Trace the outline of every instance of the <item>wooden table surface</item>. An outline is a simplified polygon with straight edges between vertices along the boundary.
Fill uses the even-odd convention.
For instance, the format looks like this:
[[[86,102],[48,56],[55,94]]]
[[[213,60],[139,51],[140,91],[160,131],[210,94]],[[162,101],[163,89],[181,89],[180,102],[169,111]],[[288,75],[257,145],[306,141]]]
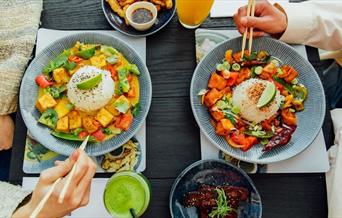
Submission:
[[[152,198],[149,208],[144,217],[155,218],[165,218],[170,217],[169,208],[169,192],[175,178],[188,165],[200,159],[200,140],[199,129],[194,119],[190,105],[189,92],[191,78],[195,67],[195,35],[194,30],[185,30],[178,22],[175,16],[172,21],[161,31],[147,38],[147,65],[151,75],[153,86],[153,96],[151,108],[147,120],[147,168],[144,174],[150,179],[152,186]],[[326,191],[324,174],[260,174],[251,176],[262,197],[263,205],[263,217],[268,218],[323,218],[327,216]],[[53,29],[76,30],[112,29],[103,16],[100,1],[66,0],[45,0],[41,21],[41,27]],[[16,129],[11,166],[10,179],[12,183],[21,183],[21,179],[25,175],[22,171],[23,147],[26,134],[26,128],[18,112]],[[226,18],[222,19],[209,19],[201,26],[207,28],[224,28],[234,29],[234,25],[231,19]],[[327,144],[331,144],[331,122],[328,116],[324,127]],[[317,49],[307,48],[309,59],[315,63],[317,59]]]

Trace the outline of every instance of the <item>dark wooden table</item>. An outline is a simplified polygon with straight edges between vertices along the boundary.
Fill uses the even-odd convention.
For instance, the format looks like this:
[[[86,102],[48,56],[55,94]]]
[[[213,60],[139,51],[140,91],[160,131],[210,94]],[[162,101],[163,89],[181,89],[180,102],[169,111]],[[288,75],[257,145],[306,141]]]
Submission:
[[[147,168],[144,174],[150,179],[152,186],[152,200],[149,208],[144,217],[157,218],[163,218],[170,217],[169,208],[169,192],[175,178],[188,165],[200,159],[200,140],[199,129],[194,119],[191,109],[189,95],[190,82],[195,66],[195,40],[194,31],[182,28],[175,17],[168,26],[154,35],[147,37],[147,65],[151,75],[153,86],[153,98],[151,108],[147,120]],[[261,194],[263,203],[263,218],[296,218],[325,218],[327,213],[325,179],[324,174],[263,174],[251,176]],[[100,1],[64,0],[45,0],[41,21],[41,27],[55,29],[71,30],[94,29],[112,29],[104,18],[101,8]],[[20,184],[23,176],[27,176],[22,171],[22,165],[26,128],[18,111],[16,122],[16,128],[10,175],[10,182]],[[226,28],[233,29],[234,25],[231,19],[208,19],[201,27],[210,28]],[[327,144],[332,144],[331,123],[328,115],[324,127]],[[319,70],[317,63],[317,49],[307,48],[308,54],[311,61]]]

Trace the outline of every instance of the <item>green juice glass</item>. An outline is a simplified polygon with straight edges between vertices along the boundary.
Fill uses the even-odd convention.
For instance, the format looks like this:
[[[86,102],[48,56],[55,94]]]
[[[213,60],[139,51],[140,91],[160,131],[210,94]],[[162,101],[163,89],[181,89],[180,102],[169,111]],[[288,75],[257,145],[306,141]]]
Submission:
[[[139,173],[132,171],[125,171],[114,174],[109,180],[106,185],[103,198],[105,206],[110,215],[116,218],[134,218],[133,212],[135,215],[135,217],[140,217],[146,210],[148,206],[150,201],[151,187],[146,177]]]

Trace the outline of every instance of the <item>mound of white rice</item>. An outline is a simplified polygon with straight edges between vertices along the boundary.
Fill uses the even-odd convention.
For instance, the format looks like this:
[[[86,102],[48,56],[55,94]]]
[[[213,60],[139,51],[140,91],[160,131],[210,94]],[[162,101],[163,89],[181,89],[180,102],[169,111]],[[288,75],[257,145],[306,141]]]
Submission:
[[[115,84],[111,76],[110,72],[106,71],[107,70],[102,70],[93,66],[84,66],[74,73],[69,82],[67,86],[68,92],[67,90],[67,95],[70,102],[75,105],[77,109],[88,112],[97,110],[105,106],[111,99],[114,93]],[[77,84],[83,81],[98,75],[98,74],[102,74],[102,81],[96,86],[90,89],[86,90],[81,90],[77,88]]]
[[[277,91],[274,99],[267,105],[265,107],[259,108],[257,106],[258,101],[261,96],[263,91],[267,85],[267,84],[272,82],[264,80],[252,78],[252,79],[247,80],[242,83],[236,87],[233,91],[233,105],[240,109],[241,117],[251,122],[259,123],[262,121],[267,119],[276,114],[279,109],[281,103],[283,99],[278,90]]]

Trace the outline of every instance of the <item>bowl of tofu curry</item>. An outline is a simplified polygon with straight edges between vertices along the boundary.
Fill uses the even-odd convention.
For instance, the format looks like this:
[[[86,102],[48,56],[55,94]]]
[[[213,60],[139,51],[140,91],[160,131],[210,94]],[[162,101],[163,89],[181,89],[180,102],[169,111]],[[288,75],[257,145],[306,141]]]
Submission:
[[[35,116],[36,122],[35,127],[49,131],[49,136],[68,144],[76,144],[84,140],[89,134],[89,141],[98,146],[102,144],[107,144],[106,149],[91,149],[94,155],[99,155],[114,149],[125,143],[137,131],[140,124],[145,119],[150,103],[150,87],[141,89],[140,77],[146,77],[147,69],[144,64],[141,70],[137,64],[130,61],[115,47],[107,44],[95,43],[88,43],[80,41],[75,41],[72,47],[64,49],[56,56],[48,61],[41,70],[34,75],[34,81],[37,93],[34,103],[34,107],[37,112]],[[71,149],[64,150],[57,149],[59,153],[69,154]],[[144,98],[143,102],[139,102],[142,94]],[[143,108],[141,103],[147,106],[147,110]],[[23,113],[24,121],[25,119],[25,113]],[[137,117],[137,123],[134,122]]]

